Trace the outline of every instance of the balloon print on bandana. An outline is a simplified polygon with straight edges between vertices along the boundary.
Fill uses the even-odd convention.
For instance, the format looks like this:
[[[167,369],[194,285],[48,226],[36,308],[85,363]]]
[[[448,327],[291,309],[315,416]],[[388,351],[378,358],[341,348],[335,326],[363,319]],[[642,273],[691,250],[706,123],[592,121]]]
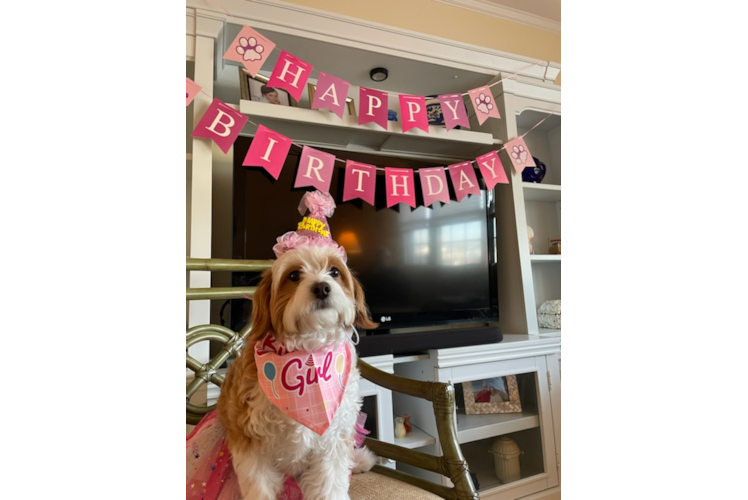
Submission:
[[[267,362],[264,366],[264,372],[267,379],[271,381],[272,385],[273,392],[276,398],[280,399],[280,397],[277,393],[275,386],[274,381],[276,374],[276,368],[272,362]]]
[[[345,364],[345,357],[342,353],[337,356],[335,364],[335,369],[339,376],[338,379],[341,387],[345,390],[345,387],[342,380],[342,376]]]

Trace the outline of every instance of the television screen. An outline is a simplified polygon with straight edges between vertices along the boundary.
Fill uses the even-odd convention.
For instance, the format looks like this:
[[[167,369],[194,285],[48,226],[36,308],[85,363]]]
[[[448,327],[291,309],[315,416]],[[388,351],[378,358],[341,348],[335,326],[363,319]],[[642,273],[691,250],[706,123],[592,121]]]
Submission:
[[[329,222],[333,238],[347,250],[349,266],[363,285],[372,319],[380,323],[379,330],[459,323],[484,323],[498,320],[498,301],[496,290],[494,224],[490,208],[490,193],[482,189],[480,196],[471,195],[457,203],[454,197],[449,205],[435,202],[432,208],[420,206],[415,209],[405,206],[386,208],[383,172],[378,172],[376,208],[360,200],[342,202],[343,168],[336,168],[330,190],[338,205]],[[295,229],[301,218],[297,208],[306,189],[293,189],[301,149],[293,146],[278,180],[274,180],[261,169],[240,166],[251,140],[241,136],[235,145],[234,194],[234,259],[275,259],[272,248],[278,236]],[[383,166],[421,168],[439,164],[329,150],[337,157]],[[256,285],[258,276],[239,277],[234,284]],[[418,206],[423,204],[418,185],[417,194]]]

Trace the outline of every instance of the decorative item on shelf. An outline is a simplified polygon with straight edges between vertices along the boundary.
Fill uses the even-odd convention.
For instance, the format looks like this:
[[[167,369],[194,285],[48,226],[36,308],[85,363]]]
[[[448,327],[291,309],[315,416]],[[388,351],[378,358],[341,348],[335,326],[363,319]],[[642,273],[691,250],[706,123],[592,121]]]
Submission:
[[[439,102],[438,96],[426,96],[425,98],[428,121],[429,125],[445,125],[445,122],[440,101]]]
[[[522,178],[523,182],[540,183],[543,179],[546,173],[546,165],[541,161],[537,158],[533,156],[533,159],[535,163],[535,167],[527,167],[523,169],[522,174]]]
[[[480,483],[479,483],[477,474],[470,472],[470,475],[476,490],[480,490]]]
[[[549,239],[549,252],[550,254],[559,255],[561,254],[561,241],[560,237],[555,239]]]
[[[394,420],[395,426],[394,433],[396,438],[401,439],[405,437],[407,433],[404,424],[404,417],[396,417]]]
[[[561,300],[549,300],[542,303],[538,310],[538,326],[542,328],[546,328],[561,329]]]
[[[534,254],[534,250],[533,248],[532,241],[534,238],[534,231],[531,226],[527,226],[528,238],[529,252],[530,256]]]
[[[517,379],[515,375],[506,376],[468,382],[462,382],[465,405],[465,414],[475,414],[517,413],[522,411],[518,388]]]
[[[406,431],[406,435],[412,431],[412,425],[410,421],[410,415],[404,412],[403,416],[404,422],[404,426]]]
[[[522,452],[516,442],[507,436],[500,436],[493,444],[489,453],[493,455],[495,472],[497,477],[501,483],[506,484],[521,479],[520,464],[519,458]]]
[[[396,122],[398,121],[397,112],[394,110],[388,110],[388,121],[392,121]]]
[[[297,101],[285,90],[267,86],[269,78],[259,74],[253,77],[243,68],[239,68],[240,84],[240,96],[242,100],[249,100],[277,105],[297,107]]]

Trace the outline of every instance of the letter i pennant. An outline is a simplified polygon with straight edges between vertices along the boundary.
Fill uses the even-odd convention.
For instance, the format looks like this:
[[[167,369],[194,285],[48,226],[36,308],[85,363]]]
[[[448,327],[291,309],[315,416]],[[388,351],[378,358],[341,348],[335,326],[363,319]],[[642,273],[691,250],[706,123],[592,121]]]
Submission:
[[[292,140],[259,124],[257,132],[251,144],[247,154],[242,163],[243,166],[256,166],[263,167],[273,178],[277,180],[285,161],[291,146]]]

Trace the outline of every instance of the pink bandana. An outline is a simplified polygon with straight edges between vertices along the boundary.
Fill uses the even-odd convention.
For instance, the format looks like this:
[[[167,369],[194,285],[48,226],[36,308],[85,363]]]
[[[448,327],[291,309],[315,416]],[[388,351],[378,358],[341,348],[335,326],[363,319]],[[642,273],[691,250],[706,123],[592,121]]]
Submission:
[[[330,425],[340,405],[350,374],[352,359],[349,343],[344,342],[337,346],[324,347],[313,352],[299,351],[288,352],[283,344],[277,341],[272,334],[268,333],[264,340],[256,342],[254,346],[259,382],[264,393],[273,404],[291,418],[321,435],[325,432]]]

